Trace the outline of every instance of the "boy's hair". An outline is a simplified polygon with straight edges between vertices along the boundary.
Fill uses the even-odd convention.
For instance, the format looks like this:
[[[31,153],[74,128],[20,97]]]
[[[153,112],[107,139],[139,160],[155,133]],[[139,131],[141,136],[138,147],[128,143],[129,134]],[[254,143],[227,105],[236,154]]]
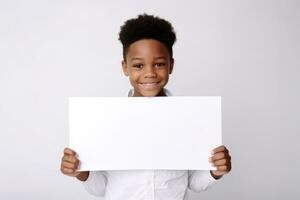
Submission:
[[[125,62],[126,56],[129,46],[136,41],[143,39],[154,39],[159,41],[164,44],[167,48],[169,52],[171,58],[173,58],[173,54],[172,47],[176,40],[176,34],[170,22],[156,16],[144,14],[139,16],[136,18],[130,19],[125,22],[121,27],[119,34],[119,39],[123,46],[123,58]]]

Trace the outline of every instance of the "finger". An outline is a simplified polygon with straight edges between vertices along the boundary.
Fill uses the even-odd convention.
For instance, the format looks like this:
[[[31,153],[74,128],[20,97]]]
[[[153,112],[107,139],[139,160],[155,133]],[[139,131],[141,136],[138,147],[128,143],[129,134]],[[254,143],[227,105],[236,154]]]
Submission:
[[[75,172],[75,170],[69,168],[63,167],[61,169],[62,173],[69,175]]]
[[[73,163],[78,162],[78,159],[74,156],[68,156],[66,155],[62,157],[62,161],[65,161]]]
[[[216,154],[210,158],[209,159],[210,162],[214,162],[218,160],[226,159],[227,163],[230,163],[231,161],[231,156],[229,154],[221,152],[220,152]]]
[[[225,165],[229,162],[225,159],[219,159],[221,160],[217,160],[213,162],[214,167],[215,166],[220,166]]]
[[[72,163],[65,161],[62,163],[62,167],[68,168],[71,169],[77,169],[78,165],[77,163]]]
[[[229,172],[223,171],[214,170],[212,171],[214,175],[221,177],[227,173]]]
[[[227,154],[223,152],[219,152],[215,154],[210,158],[210,162],[213,162],[217,160],[223,159],[228,157],[228,154]]]
[[[228,152],[227,148],[223,145],[220,146],[212,150],[212,154],[214,154],[218,152]]]
[[[71,155],[75,156],[76,154],[76,152],[75,151],[71,149],[66,147],[64,150],[64,154]]]
[[[220,171],[229,171],[229,166],[225,165],[221,165],[223,166],[217,166],[217,170]]]

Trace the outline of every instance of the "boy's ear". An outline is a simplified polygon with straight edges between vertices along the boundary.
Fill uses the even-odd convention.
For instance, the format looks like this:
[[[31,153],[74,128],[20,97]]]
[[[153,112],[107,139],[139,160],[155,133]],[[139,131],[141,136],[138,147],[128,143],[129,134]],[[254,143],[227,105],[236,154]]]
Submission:
[[[169,74],[171,74],[173,70],[174,63],[174,59],[172,57],[170,64],[170,69]]]
[[[125,76],[129,76],[128,68],[127,65],[126,61],[123,60],[122,63],[122,69]]]

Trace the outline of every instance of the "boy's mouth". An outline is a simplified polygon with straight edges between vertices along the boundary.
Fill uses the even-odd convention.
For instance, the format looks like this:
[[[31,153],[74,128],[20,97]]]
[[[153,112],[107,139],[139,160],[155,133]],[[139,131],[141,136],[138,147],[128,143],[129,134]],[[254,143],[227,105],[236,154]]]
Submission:
[[[159,82],[145,82],[143,83],[139,83],[143,88],[148,89],[153,89],[157,87]]]

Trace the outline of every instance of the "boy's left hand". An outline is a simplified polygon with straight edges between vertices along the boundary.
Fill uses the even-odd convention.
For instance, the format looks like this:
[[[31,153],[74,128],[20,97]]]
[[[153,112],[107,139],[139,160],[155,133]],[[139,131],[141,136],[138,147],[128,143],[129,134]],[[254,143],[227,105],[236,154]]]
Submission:
[[[216,179],[218,179],[222,177],[223,175],[228,173],[231,169],[231,157],[227,148],[223,145],[213,149],[212,154],[213,154],[212,157],[209,158],[209,160],[212,164],[212,165],[217,167],[217,170],[211,170],[210,172],[212,176]]]

